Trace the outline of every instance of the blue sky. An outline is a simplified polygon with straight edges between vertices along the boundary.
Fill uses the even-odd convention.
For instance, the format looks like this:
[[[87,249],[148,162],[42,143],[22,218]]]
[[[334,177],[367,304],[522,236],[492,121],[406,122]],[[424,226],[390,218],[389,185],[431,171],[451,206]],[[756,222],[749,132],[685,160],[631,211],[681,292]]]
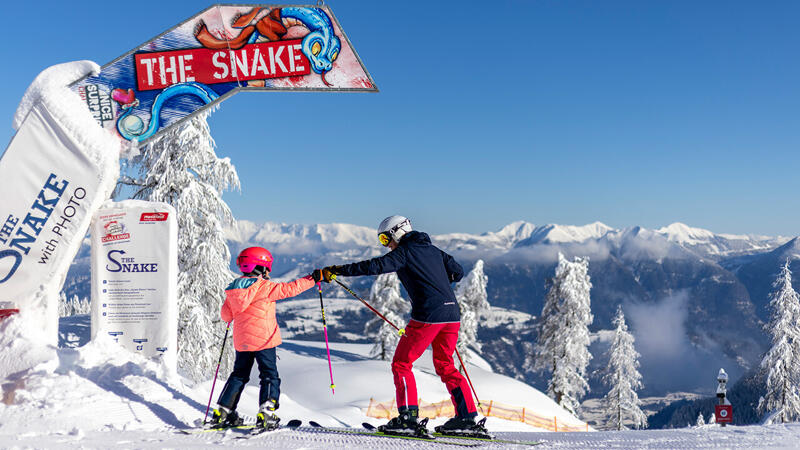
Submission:
[[[435,233],[493,231],[514,220],[581,225],[598,220],[616,228],[637,225],[654,228],[678,221],[717,232],[797,235],[800,210],[796,173],[800,166],[800,3],[792,1],[615,1],[377,2],[327,1],[380,90],[378,94],[306,93],[241,93],[225,101],[209,122],[221,156],[230,156],[239,173],[243,191],[224,195],[237,218],[260,222],[315,223],[341,222],[372,226],[394,212],[410,216],[417,227]],[[0,141],[12,138],[11,119],[25,88],[40,71],[53,64],[86,58],[104,64],[212,4],[202,2],[145,0],[134,2],[15,2],[5,6],[2,84]]]

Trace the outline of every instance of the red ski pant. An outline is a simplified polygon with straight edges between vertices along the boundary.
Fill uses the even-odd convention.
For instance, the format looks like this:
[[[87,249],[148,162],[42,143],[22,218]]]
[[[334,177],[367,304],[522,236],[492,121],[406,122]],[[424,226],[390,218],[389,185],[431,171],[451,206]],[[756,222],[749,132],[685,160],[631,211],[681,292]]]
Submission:
[[[405,333],[401,338],[394,354],[392,365],[398,408],[407,407],[418,407],[418,400],[416,384],[412,369],[413,363],[419,358],[429,345],[432,347],[433,361],[436,372],[445,384],[455,408],[457,415],[463,417],[476,416],[476,408],[467,381],[456,368],[453,359],[453,355],[457,341],[460,323],[439,323],[429,324],[411,320],[405,329]]]

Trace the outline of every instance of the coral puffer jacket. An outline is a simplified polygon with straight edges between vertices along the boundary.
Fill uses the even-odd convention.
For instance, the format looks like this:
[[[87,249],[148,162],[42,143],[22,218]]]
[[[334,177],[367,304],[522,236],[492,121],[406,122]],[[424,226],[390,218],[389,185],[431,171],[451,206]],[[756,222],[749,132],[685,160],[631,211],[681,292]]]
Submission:
[[[226,299],[221,310],[221,318],[226,322],[234,321],[233,328],[233,334],[234,346],[237,351],[257,351],[278,346],[281,342],[280,332],[276,317],[276,301],[282,299],[295,296],[314,286],[314,282],[310,275],[287,283],[275,282],[258,277],[241,277],[233,281],[226,289]]]

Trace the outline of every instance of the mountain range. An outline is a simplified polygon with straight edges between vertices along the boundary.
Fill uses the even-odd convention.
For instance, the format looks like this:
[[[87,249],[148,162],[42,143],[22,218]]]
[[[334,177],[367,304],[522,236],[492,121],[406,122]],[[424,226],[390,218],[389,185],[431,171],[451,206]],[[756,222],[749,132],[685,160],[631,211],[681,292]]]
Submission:
[[[487,289],[490,304],[529,318],[510,321],[486,321],[478,335],[485,344],[484,355],[500,372],[543,387],[542,375],[524,371],[522,362],[535,337],[534,318],[540,313],[549,278],[553,276],[558,254],[589,257],[594,338],[592,372],[604,366],[611,320],[618,304],[622,305],[637,344],[645,386],[644,395],[659,395],[680,390],[701,392],[715,388],[714,378],[721,366],[734,378],[758,364],[768,342],[763,326],[769,315],[767,307],[772,282],[787,258],[796,260],[800,255],[798,238],[721,234],[676,223],[657,229],[634,227],[616,229],[599,222],[581,226],[547,224],[538,226],[519,220],[496,231],[479,234],[453,233],[430,236],[435,244],[455,257],[469,271],[476,260],[483,259],[489,282]],[[275,255],[273,278],[283,280],[307,274],[315,267],[376,257],[384,251],[377,243],[376,232],[372,228],[348,224],[301,225],[239,221],[225,233],[233,256],[246,246],[265,246]],[[88,296],[88,245],[84,245],[68,276],[65,291],[67,295]],[[372,280],[371,276],[343,280],[365,296]],[[326,289],[326,297],[346,297],[344,290],[331,286]],[[364,336],[360,329],[342,330],[342,336]],[[601,396],[602,388],[595,379],[590,385]],[[346,325],[358,329],[358,321]]]

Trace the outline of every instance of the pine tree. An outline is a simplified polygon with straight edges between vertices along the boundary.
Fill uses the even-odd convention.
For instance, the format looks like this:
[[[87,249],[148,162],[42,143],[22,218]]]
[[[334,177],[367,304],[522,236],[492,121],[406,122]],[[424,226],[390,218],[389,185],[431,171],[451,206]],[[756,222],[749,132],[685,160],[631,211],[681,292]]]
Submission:
[[[471,347],[480,352],[482,347],[477,337],[478,326],[481,318],[490,312],[490,307],[486,290],[488,279],[484,272],[484,264],[483,260],[478,260],[471,271],[456,285],[455,292],[461,314],[461,320],[457,348],[463,359],[468,362],[470,355],[466,348]]]
[[[59,317],[65,317],[77,315],[89,314],[91,310],[90,303],[87,297],[81,298],[74,294],[69,300],[63,291],[59,294],[59,302],[58,309]]]
[[[770,306],[772,310],[771,319],[766,329],[771,336],[772,346],[761,362],[761,367],[766,373],[766,393],[759,403],[758,410],[762,413],[777,412],[776,418],[784,423],[796,421],[800,415],[800,298],[792,286],[792,276],[788,258],[773,286],[774,290],[771,296]]]
[[[224,237],[223,227],[234,220],[231,211],[222,198],[222,191],[239,188],[238,176],[229,159],[217,157],[206,119],[207,114],[201,114],[167,132],[144,148],[143,152],[130,162],[138,169],[138,177],[121,176],[121,185],[135,188],[132,198],[164,202],[176,207],[178,227],[178,299],[179,313],[178,336],[178,365],[194,380],[206,379],[214,373],[226,326],[220,319],[220,309],[225,297],[224,289],[234,276],[229,269],[231,255]],[[232,364],[232,345],[226,345],[226,352],[220,371],[229,372]]]
[[[410,304],[401,296],[400,282],[396,274],[392,273],[382,274],[377,276],[371,287],[369,296],[371,304],[390,321],[401,328],[404,322],[402,316],[410,312]],[[365,325],[365,334],[373,339],[375,343],[372,350],[372,356],[378,357],[382,360],[387,360],[389,355],[396,347],[400,338],[398,332],[388,323],[375,314]]]
[[[526,366],[540,371],[549,372],[551,376],[546,393],[569,412],[578,413],[581,398],[590,389],[586,378],[586,369],[592,357],[588,350],[590,342],[588,327],[594,319],[590,309],[590,294],[591,284],[588,272],[588,259],[577,257],[571,263],[559,252],[555,276],[550,282],[550,287],[547,293],[541,316],[537,326],[538,338],[533,353],[529,355]]]
[[[647,426],[646,414],[640,409],[640,402],[636,390],[643,387],[641,375],[638,370],[639,364],[638,359],[640,355],[634,348],[634,336],[629,332],[621,306],[618,306],[615,317],[612,322],[616,327],[613,341],[607,353],[609,361],[602,381],[611,388],[603,400],[605,413],[609,427],[618,430],[628,429],[624,424],[627,420],[632,423],[635,428],[643,428]]]
[[[698,427],[704,426],[706,424],[703,416],[701,411],[701,413],[699,413],[697,418],[696,425]]]

